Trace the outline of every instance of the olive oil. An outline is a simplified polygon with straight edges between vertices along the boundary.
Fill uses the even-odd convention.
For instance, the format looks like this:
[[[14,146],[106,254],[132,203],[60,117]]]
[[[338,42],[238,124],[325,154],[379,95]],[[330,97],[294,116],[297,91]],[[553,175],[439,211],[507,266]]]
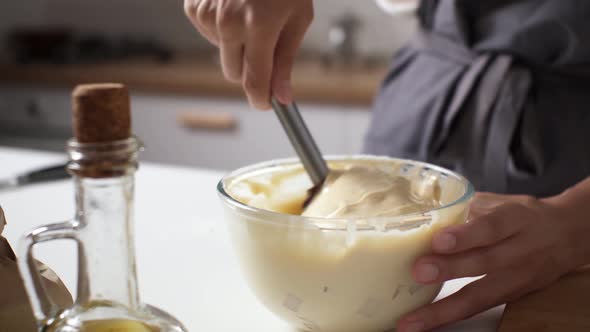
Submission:
[[[152,326],[140,321],[121,319],[107,319],[103,320],[91,320],[83,322],[80,327],[72,327],[73,330],[81,332],[160,332],[159,328]],[[56,329],[51,327],[47,327],[44,332],[66,331],[68,329],[61,327]]]

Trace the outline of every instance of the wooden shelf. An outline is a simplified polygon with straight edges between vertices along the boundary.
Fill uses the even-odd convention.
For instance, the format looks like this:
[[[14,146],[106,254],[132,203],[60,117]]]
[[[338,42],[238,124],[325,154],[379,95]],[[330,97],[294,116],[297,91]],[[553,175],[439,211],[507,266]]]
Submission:
[[[177,57],[174,61],[164,64],[147,59],[128,60],[110,63],[61,65],[43,64],[26,65],[0,64],[0,83],[15,83],[38,84],[59,87],[71,87],[79,83],[100,82],[118,82],[126,84],[133,90],[154,93],[167,93],[197,96],[244,97],[240,86],[226,81],[223,77],[219,65],[211,61],[198,60],[197,56],[186,55]],[[293,73],[294,88],[297,99],[301,101],[324,103],[354,105],[370,105],[387,70],[386,66],[376,66],[372,68],[350,68],[326,69],[316,62],[301,61],[296,64]]]

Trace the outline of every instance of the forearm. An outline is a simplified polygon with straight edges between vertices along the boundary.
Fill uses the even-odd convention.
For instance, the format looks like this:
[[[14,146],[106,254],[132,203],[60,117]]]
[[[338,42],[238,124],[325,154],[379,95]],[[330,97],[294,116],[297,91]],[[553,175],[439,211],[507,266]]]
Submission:
[[[564,216],[560,222],[564,222],[571,225],[571,240],[574,247],[575,256],[578,256],[576,260],[582,265],[586,265],[590,264],[590,177],[585,180],[570,188],[559,195],[548,199],[547,201],[562,211],[562,216]]]

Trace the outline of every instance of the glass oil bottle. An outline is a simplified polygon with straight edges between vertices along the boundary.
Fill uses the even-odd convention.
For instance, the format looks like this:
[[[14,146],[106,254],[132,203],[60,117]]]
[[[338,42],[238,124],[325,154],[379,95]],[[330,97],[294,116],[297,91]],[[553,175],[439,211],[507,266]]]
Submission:
[[[137,138],[131,135],[129,96],[126,88],[119,84],[92,84],[79,86],[73,92],[73,116],[74,138],[69,141],[67,148],[70,159],[68,170],[74,177],[76,208],[75,217],[70,221],[42,226],[24,235],[19,253],[19,267],[40,332],[181,332],[186,330],[178,321],[168,314],[154,307],[141,303],[138,290],[133,234],[134,174],[138,166],[137,156],[141,146]],[[56,239],[68,239],[76,242],[78,253],[78,274],[77,299],[72,307],[60,311],[48,298],[34,263],[32,249],[35,244]]]

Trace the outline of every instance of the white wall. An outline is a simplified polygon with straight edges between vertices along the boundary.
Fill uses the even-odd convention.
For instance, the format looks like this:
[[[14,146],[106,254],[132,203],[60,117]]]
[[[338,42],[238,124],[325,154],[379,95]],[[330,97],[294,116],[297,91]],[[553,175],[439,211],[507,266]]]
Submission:
[[[415,28],[415,18],[411,15],[391,17],[379,8],[374,0],[314,0],[315,10],[315,21],[310,29],[305,41],[306,46],[316,49],[325,49],[329,28],[334,19],[346,13],[352,13],[359,16],[363,21],[358,40],[358,45],[361,52],[365,54],[375,54],[388,55],[392,53],[394,49],[404,42]]]
[[[206,46],[205,42],[193,29],[183,13],[182,0],[102,0],[98,1],[84,0],[0,0],[0,34],[15,26],[24,25],[70,25],[86,32],[97,32],[115,36],[125,34],[140,36],[150,36],[179,50],[194,49]],[[306,38],[304,47],[322,50],[326,48],[329,25],[334,19],[345,12],[353,12],[365,21],[359,39],[359,47],[363,53],[373,53],[388,55],[404,40],[413,28],[413,17],[390,17],[378,8],[373,0],[315,0],[316,19]]]

